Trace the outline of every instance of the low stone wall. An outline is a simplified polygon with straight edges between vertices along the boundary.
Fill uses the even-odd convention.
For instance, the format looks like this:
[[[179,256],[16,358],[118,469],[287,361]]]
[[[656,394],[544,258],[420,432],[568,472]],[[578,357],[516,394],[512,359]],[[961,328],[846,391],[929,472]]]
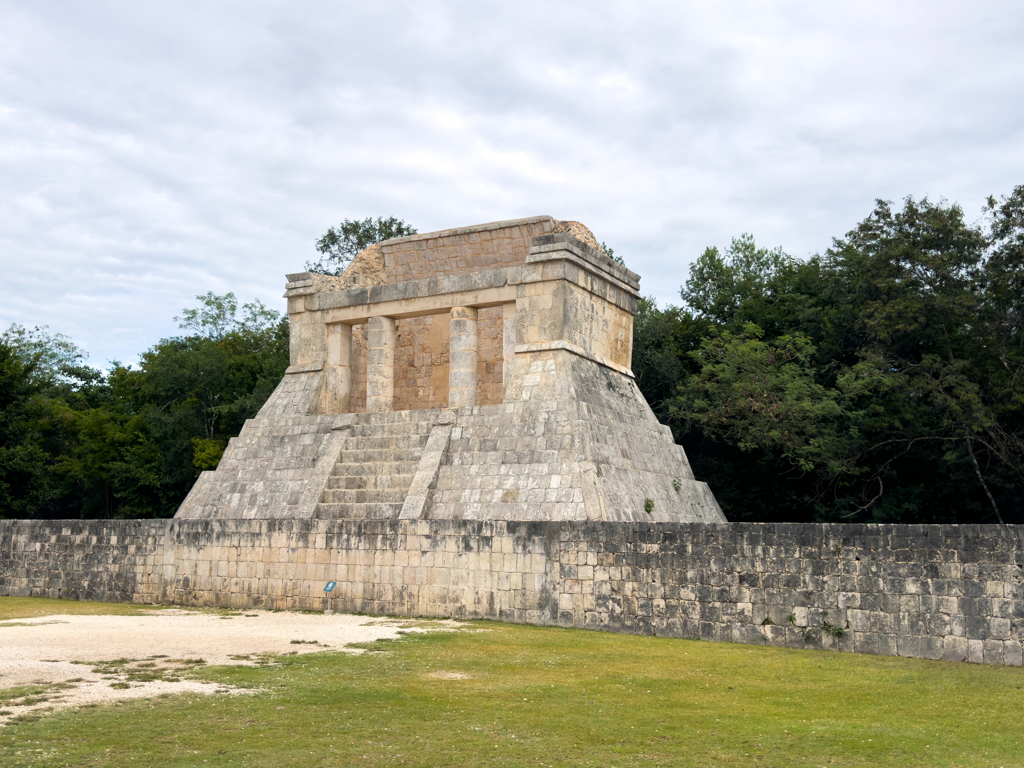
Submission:
[[[0,595],[33,596],[115,602],[157,602],[161,596],[164,550],[168,540],[168,520],[72,520],[38,521],[0,520]]]
[[[772,524],[657,524],[370,520],[149,520],[145,521],[0,521],[0,594],[250,608],[324,609],[324,583],[337,580],[331,608],[377,614],[479,618],[713,640],[1021,666],[1024,624],[1024,529],[989,526],[888,526]]]

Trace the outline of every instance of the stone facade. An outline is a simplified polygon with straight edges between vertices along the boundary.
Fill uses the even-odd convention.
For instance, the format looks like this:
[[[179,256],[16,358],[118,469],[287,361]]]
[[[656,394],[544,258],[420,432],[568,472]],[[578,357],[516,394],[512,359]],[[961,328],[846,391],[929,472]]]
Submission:
[[[324,609],[324,582],[337,581],[331,608],[385,615],[479,618],[709,640],[1021,666],[1024,621],[1024,527],[767,524],[711,524],[430,520],[187,520],[77,521],[0,521],[0,594],[247,608]]]
[[[230,444],[216,472],[204,472],[175,516],[180,519],[356,518],[725,522],[709,487],[695,479],[683,451],[644,401],[631,374],[633,316],[639,294],[639,276],[609,259],[583,225],[543,216],[400,238],[376,245],[359,254],[341,278],[307,273],[290,275],[287,290],[291,328],[291,364],[281,384],[260,412]]]

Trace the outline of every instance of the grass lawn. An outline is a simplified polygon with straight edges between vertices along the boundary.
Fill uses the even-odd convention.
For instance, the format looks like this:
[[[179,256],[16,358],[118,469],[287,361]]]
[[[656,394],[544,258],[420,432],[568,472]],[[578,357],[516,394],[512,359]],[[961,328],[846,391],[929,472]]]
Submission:
[[[137,615],[165,609],[174,606],[158,606],[139,604],[93,602],[0,596],[0,622],[23,618],[32,618],[57,614],[80,615]]]
[[[260,689],[252,696],[175,697],[66,711],[0,729],[0,766],[25,766],[397,766],[1024,766],[1024,673],[1022,669],[677,640],[472,621],[463,631],[425,634],[369,645],[372,652],[357,656],[330,652],[281,658],[269,667],[205,667],[193,674],[201,679]]]

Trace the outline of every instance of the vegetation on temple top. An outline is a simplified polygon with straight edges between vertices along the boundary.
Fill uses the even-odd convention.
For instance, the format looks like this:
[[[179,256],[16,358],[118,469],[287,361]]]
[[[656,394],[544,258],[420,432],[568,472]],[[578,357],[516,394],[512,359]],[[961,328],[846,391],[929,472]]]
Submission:
[[[307,271],[340,276],[354,257],[368,246],[393,238],[417,234],[416,230],[401,220],[393,217],[375,219],[368,218],[362,221],[346,219],[336,227],[329,228],[325,234],[316,241],[316,249],[322,256],[315,262],[306,262]]]

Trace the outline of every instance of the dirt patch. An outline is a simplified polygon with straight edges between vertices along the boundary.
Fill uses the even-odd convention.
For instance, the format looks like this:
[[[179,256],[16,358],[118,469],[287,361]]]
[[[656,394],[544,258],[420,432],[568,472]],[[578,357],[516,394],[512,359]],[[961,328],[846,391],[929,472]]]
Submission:
[[[189,678],[190,673],[206,665],[263,665],[283,654],[302,654],[331,650],[360,653],[347,645],[398,638],[405,633],[455,628],[456,622],[415,623],[341,614],[326,615],[254,611],[230,614],[172,609],[134,616],[62,615],[0,622],[0,725],[15,717],[31,717],[47,709],[174,694],[251,693]]]

